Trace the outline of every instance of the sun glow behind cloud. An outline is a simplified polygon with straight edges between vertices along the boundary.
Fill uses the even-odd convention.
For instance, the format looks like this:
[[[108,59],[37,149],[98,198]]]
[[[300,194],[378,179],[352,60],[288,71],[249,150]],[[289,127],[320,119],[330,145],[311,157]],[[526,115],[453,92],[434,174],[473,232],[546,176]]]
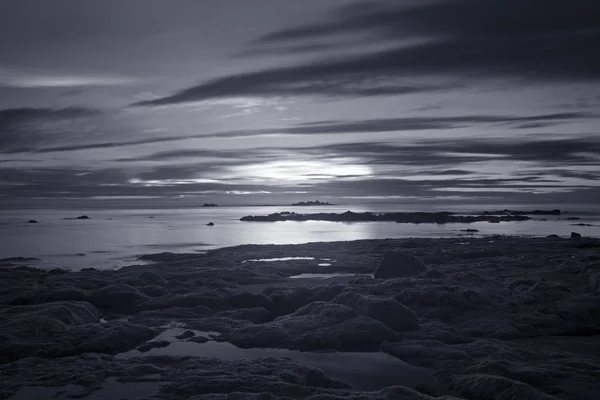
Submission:
[[[285,160],[230,167],[231,174],[236,177],[259,182],[274,182],[307,183],[318,180],[329,180],[348,177],[347,178],[359,176],[364,177],[372,175],[373,171],[368,165],[360,164],[357,160],[349,158],[338,158],[327,161],[315,160]]]

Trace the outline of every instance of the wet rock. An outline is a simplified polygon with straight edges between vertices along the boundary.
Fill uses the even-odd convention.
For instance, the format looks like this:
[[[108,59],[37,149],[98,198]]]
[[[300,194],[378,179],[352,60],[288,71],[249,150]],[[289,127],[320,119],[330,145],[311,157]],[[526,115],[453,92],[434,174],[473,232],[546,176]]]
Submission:
[[[212,222],[210,222],[205,225],[209,226],[212,226],[216,225]]]
[[[383,260],[375,272],[374,277],[380,279],[403,278],[419,275],[427,270],[425,263],[417,257],[409,253],[403,253],[395,251],[390,251],[385,253]]]
[[[533,400],[558,400],[558,398],[547,394],[540,391],[527,384],[499,376],[482,374],[469,375],[459,376],[454,379],[452,383],[453,388],[463,395],[469,398],[486,399],[514,399],[519,398]]]
[[[186,330],[181,334],[176,336],[176,338],[181,340],[191,338],[195,336],[195,334],[194,332],[190,330]]]
[[[112,284],[104,287],[93,292],[90,297],[90,302],[100,309],[106,309],[119,312],[128,312],[134,309],[136,306],[149,300],[148,296],[144,294],[138,289],[132,286],[125,284]]]
[[[334,348],[341,350],[372,350],[376,348],[384,341],[396,338],[396,333],[380,322],[360,314],[351,308],[340,304],[321,302],[313,302],[301,308],[294,313],[290,315],[277,318],[274,323],[283,327],[291,336],[295,347],[302,349]]]
[[[371,296],[364,296],[354,292],[347,292],[339,295],[332,302],[345,305],[362,314],[379,321],[388,327],[397,331],[402,331],[415,330],[419,328],[419,320],[414,311],[393,299]]]
[[[158,341],[150,341],[143,344],[137,347],[136,349],[141,352],[146,352],[154,348],[163,348],[168,346],[171,342],[170,342],[166,340],[160,340]]]
[[[272,301],[269,297],[264,294],[241,293],[235,294],[229,298],[232,308],[260,308],[271,309],[273,305]]]

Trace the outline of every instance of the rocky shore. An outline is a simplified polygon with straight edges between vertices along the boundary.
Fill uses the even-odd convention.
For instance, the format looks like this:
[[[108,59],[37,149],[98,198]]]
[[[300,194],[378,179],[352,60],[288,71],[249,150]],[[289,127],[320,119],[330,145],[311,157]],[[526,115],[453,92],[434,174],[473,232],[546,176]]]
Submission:
[[[356,400],[413,399],[592,399],[600,390],[600,241],[589,239],[499,237],[476,238],[379,240],[276,246],[247,245],[187,255],[157,254],[143,257],[154,264],[130,266],[112,272],[87,269],[76,272],[15,267],[0,267],[0,398],[17,399],[70,398],[233,399],[352,399]],[[302,274],[311,278],[289,279]]]

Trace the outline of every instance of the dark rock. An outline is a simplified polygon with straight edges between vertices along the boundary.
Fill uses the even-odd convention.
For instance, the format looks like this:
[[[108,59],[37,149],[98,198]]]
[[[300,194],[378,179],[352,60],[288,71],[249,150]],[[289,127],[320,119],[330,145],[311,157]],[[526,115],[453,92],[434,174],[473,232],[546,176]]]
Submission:
[[[269,297],[264,294],[240,293],[232,296],[230,299],[231,306],[234,308],[260,308],[271,309],[273,305],[272,301]]]
[[[147,342],[138,347],[137,348],[138,351],[142,352],[146,352],[154,348],[162,348],[167,347],[170,343],[169,341],[165,340],[161,340],[157,341],[153,341]]]
[[[329,206],[333,204],[331,204],[327,202],[322,202],[318,200],[314,201],[310,201],[293,203],[292,206]]]
[[[101,309],[107,309],[115,311],[124,312],[132,310],[135,306],[148,300],[148,296],[139,291],[137,288],[124,284],[112,284],[97,290],[91,294],[89,301],[97,307]]]
[[[195,334],[194,332],[190,330],[186,330],[181,334],[176,336],[177,339],[187,339],[195,336]]]
[[[39,222],[36,220],[29,220],[28,223],[32,224],[36,224]]]
[[[578,239],[582,239],[582,235],[576,232],[571,232],[571,239],[578,240]]]
[[[10,257],[8,258],[4,258],[0,259],[0,263],[7,262],[22,262],[35,261],[39,261],[39,259],[38,258],[30,257]]]
[[[555,234],[552,234],[545,237],[547,239],[560,239],[560,236],[559,236]]]
[[[209,226],[213,226],[216,225],[212,222],[210,222],[206,225]]]
[[[78,217],[75,219],[82,220],[86,220],[91,218],[86,215],[83,215]]]
[[[342,222],[382,222],[411,223],[415,224],[428,223],[444,224],[447,223],[469,223],[485,221],[496,222],[523,221],[530,220],[530,217],[523,215],[504,215],[500,216],[492,215],[455,215],[450,212],[421,212],[407,213],[403,212],[393,213],[374,213],[370,212],[358,213],[348,211],[343,213],[329,213],[301,214],[293,212],[285,212],[275,213],[264,216],[245,216],[240,219],[241,221],[256,222],[300,221],[319,221]]]
[[[461,232],[474,233],[479,232],[479,230],[477,229],[462,229]]]
[[[205,203],[201,206],[204,207],[218,207],[218,205],[217,204],[209,203]]]
[[[379,321],[388,327],[397,331],[407,331],[419,329],[419,320],[414,311],[391,298],[387,298],[371,296],[364,296],[354,292],[348,292],[340,294],[332,302],[347,306],[362,314]]]
[[[385,254],[381,263],[375,272],[374,277],[380,279],[403,278],[415,276],[420,274],[426,272],[427,268],[424,262],[417,257],[409,253],[402,253],[394,251],[390,251]]]

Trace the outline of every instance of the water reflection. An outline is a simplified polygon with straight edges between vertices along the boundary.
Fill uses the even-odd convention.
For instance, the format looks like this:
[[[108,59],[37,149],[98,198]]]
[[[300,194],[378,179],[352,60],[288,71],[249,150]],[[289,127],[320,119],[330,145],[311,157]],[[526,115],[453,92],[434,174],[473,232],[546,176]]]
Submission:
[[[377,390],[390,386],[399,385],[413,388],[420,385],[437,386],[436,382],[428,369],[412,366],[394,357],[382,352],[339,352],[321,353],[305,352],[283,349],[262,349],[256,348],[244,349],[227,342],[219,342],[211,340],[204,343],[185,341],[174,341],[166,347],[152,349],[144,353],[134,350],[119,354],[117,358],[128,358],[163,355],[209,357],[227,361],[231,361],[243,359],[254,360],[265,357],[286,357],[300,364],[320,369],[331,378],[348,384],[355,389],[367,391]],[[165,332],[162,337],[176,337],[175,332]]]
[[[464,234],[461,229],[469,228],[480,230],[475,236],[496,234],[511,235],[534,235],[543,236],[554,233],[567,238],[573,230],[591,237],[600,236],[600,226],[570,226],[573,222],[560,217],[520,222],[457,224],[438,225],[434,224],[399,224],[391,222],[368,223],[302,222],[255,223],[238,221],[241,216],[266,214],[293,209],[289,207],[219,207],[208,209],[159,210],[107,210],[89,211],[40,210],[28,211],[25,218],[24,211],[8,210],[0,211],[0,258],[24,256],[41,258],[40,267],[57,267],[79,269],[84,267],[113,268],[133,262],[138,255],[165,251],[174,252],[195,252],[215,248],[245,244],[295,244],[311,242],[414,237],[457,237]],[[328,207],[293,210],[300,212],[342,212],[348,209],[358,212],[367,210],[352,206],[336,207]],[[570,217],[580,217],[579,223],[599,225],[599,214],[581,214],[571,213]],[[63,220],[66,216],[88,214],[91,220]],[[395,211],[393,206],[389,209],[370,209],[378,212]],[[26,223],[29,218],[38,220],[39,224],[31,225]],[[64,255],[87,254],[83,258]],[[215,226],[207,227],[207,221],[214,221]]]

